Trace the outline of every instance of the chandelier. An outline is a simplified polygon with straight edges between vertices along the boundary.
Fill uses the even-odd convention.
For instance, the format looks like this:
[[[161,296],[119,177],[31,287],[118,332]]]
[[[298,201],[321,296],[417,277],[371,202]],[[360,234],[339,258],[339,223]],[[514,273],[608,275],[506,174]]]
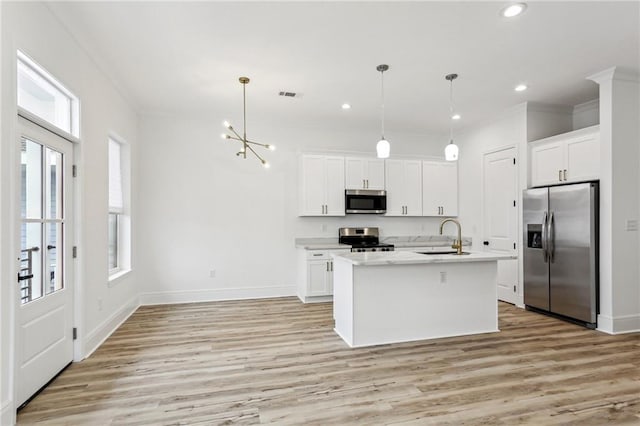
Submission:
[[[246,86],[250,81],[249,77],[240,77],[239,80],[243,87],[243,132],[241,137],[234,128],[228,121],[224,121],[223,125],[234,134],[232,136],[224,132],[221,137],[224,139],[229,139],[238,141],[242,143],[242,146],[236,154],[238,156],[242,156],[245,160],[247,156],[247,150],[254,154],[265,168],[269,168],[270,166],[268,162],[263,158],[253,149],[252,145],[262,147],[270,150],[274,150],[275,146],[268,144],[264,144],[248,140],[246,134]]]

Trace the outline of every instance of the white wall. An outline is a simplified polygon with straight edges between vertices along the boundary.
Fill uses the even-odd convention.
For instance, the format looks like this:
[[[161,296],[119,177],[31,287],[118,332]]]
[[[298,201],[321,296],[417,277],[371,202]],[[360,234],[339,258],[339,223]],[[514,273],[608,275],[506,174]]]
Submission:
[[[627,229],[627,221],[640,219],[640,175],[638,164],[640,153],[640,79],[637,73],[631,73],[621,69],[611,68],[588,78],[599,84],[600,106],[601,177],[600,182],[601,213],[600,222],[600,314],[598,318],[599,329],[612,333],[640,330],[640,267],[638,262],[640,247],[638,231]]]
[[[79,172],[75,187],[77,232],[76,244],[79,248],[78,270],[76,274],[77,293],[75,323],[79,328],[80,339],[76,349],[76,358],[80,359],[111,331],[120,319],[137,306],[138,290],[135,283],[135,271],[112,287],[108,287],[107,253],[107,135],[114,130],[130,143],[135,164],[137,129],[137,117],[134,111],[113,88],[108,79],[50,12],[47,6],[40,3],[22,2],[10,3],[2,2],[2,60],[1,135],[0,165],[2,174],[0,221],[2,236],[1,290],[0,307],[2,340],[1,403],[10,402],[13,397],[11,380],[12,362],[5,357],[12,352],[14,325],[10,313],[18,298],[15,281],[16,267],[11,254],[18,251],[17,225],[11,222],[11,215],[18,216],[17,193],[18,136],[15,132],[15,123],[17,118],[15,78],[16,49],[21,49],[56,77],[81,100],[81,142],[74,151]],[[8,411],[13,417],[15,408],[11,406]],[[10,424],[11,420],[3,419],[1,424]]]
[[[573,130],[576,130],[596,125],[600,123],[599,99],[596,99],[574,106],[573,111]]]
[[[340,226],[366,225],[379,226],[384,235],[437,234],[439,220],[434,218],[403,218],[369,217],[360,215],[337,218],[298,217],[298,153],[303,152],[334,152],[348,145],[350,152],[357,151],[373,155],[378,136],[374,128],[371,134],[345,134],[329,128],[303,129],[263,122],[257,117],[248,122],[249,137],[260,142],[276,144],[275,152],[264,151],[264,155],[272,165],[268,170],[263,169],[256,159],[249,157],[245,160],[235,156],[239,144],[220,139],[222,118],[207,120],[169,117],[143,116],[141,120],[139,138],[142,155],[138,163],[139,179],[138,214],[145,219],[138,223],[138,260],[143,303],[270,296],[295,294],[296,278],[296,255],[294,240],[298,237],[336,237]],[[427,135],[396,135],[391,140],[394,157],[400,153],[441,156],[446,140],[439,144]],[[210,270],[215,270],[215,278],[210,277]]]

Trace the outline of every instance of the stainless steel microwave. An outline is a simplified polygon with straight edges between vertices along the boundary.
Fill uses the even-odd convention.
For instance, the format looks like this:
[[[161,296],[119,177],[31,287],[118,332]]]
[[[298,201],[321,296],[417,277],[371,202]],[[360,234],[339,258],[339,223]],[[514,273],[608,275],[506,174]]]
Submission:
[[[382,214],[386,213],[386,201],[387,196],[385,190],[351,190],[347,189],[345,192],[345,214]]]

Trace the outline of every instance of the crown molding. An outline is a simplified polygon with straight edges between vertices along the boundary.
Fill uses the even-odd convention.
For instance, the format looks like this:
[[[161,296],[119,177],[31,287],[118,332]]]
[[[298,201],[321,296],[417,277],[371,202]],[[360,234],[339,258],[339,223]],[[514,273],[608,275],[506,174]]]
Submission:
[[[591,80],[599,84],[610,81],[615,80],[622,81],[626,81],[638,83],[640,82],[640,73],[634,70],[626,68],[618,67],[612,67],[587,77],[588,80]]]

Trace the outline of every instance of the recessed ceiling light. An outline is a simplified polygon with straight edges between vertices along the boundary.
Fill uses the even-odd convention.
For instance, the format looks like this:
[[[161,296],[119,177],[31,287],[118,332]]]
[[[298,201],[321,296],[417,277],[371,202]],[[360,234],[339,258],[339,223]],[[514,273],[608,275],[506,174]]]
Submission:
[[[507,6],[501,10],[500,14],[504,17],[509,18],[517,16],[521,14],[525,11],[527,7],[526,3],[515,3]]]
[[[457,113],[456,113],[451,116],[451,117],[453,120],[457,120],[461,119],[461,115]]]
[[[341,106],[343,110],[346,110],[351,109],[351,105],[347,103],[343,103],[345,104],[341,104],[343,105]]]
[[[519,84],[513,89],[518,92],[519,92],[527,90],[528,86],[524,84]]]

